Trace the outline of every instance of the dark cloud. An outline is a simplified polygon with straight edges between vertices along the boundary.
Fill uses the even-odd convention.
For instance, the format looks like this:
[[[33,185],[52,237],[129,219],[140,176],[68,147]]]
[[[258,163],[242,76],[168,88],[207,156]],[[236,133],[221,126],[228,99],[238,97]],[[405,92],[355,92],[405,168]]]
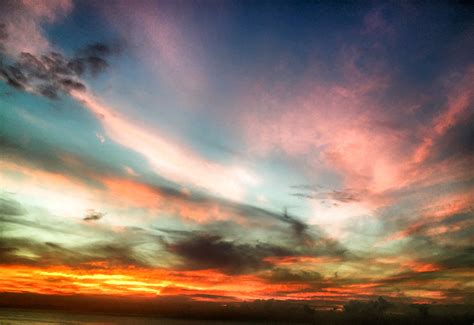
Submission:
[[[90,232],[87,236],[78,228],[74,229],[70,223],[46,221],[45,218],[37,218],[31,217],[22,209],[20,204],[12,200],[0,198],[0,202],[6,202],[4,212],[0,218],[0,264],[34,265],[38,266],[57,265],[66,265],[75,266],[99,261],[104,262],[108,265],[129,266],[147,266],[146,258],[136,251],[135,247],[145,242],[156,241],[157,236],[130,228],[124,228],[124,233],[111,235],[109,231],[97,229],[93,232],[108,240],[95,240],[90,237]],[[67,234],[81,239],[84,244],[78,244],[73,240],[59,243],[54,241],[41,242],[32,238],[13,236],[7,231],[15,229],[26,227],[42,233],[49,233],[49,238],[55,238]]]
[[[84,257],[84,261],[81,263],[86,263],[92,261],[102,261],[106,263],[111,266],[115,265],[124,266],[150,266],[136,253],[133,243],[125,242],[114,242],[96,243],[86,246],[84,250],[88,253]]]
[[[301,282],[308,283],[315,282],[320,282],[323,278],[320,273],[314,271],[298,270],[292,270],[284,268],[276,268],[272,270],[270,274],[264,277],[267,281],[274,283],[278,283]]]
[[[0,77],[8,83],[13,88],[23,91],[33,92],[51,99],[58,99],[60,95],[72,91],[82,91],[86,89],[85,85],[81,80],[82,76],[89,75],[94,77],[103,72],[109,65],[107,61],[109,56],[118,52],[119,46],[113,46],[103,43],[97,43],[89,45],[82,49],[78,50],[76,54],[71,57],[64,56],[63,54],[56,52],[51,52],[38,56],[27,52],[23,52],[16,58],[9,58],[1,52],[3,46],[1,35],[4,34],[4,40],[7,37],[5,29],[0,27]]]
[[[112,55],[120,52],[122,48],[118,43],[113,44],[95,43],[87,46],[83,48],[78,51],[75,58],[71,62],[71,66],[78,75],[82,75],[86,70],[93,76],[97,75],[105,70],[110,64],[104,59]]]
[[[295,185],[290,187],[294,191],[290,194],[293,196],[304,199],[325,200],[331,200],[343,203],[358,202],[362,200],[363,196],[367,194],[367,191],[365,190],[350,189],[350,188],[339,190],[329,190],[324,188],[320,186],[302,185]]]
[[[295,253],[286,248],[262,243],[258,243],[254,245],[246,244],[240,244],[234,241],[228,241],[217,235],[201,233],[195,233],[189,235],[185,238],[170,244],[167,247],[170,252],[180,257],[183,261],[182,267],[188,269],[217,269],[228,274],[241,274],[254,272],[263,269],[271,267],[270,263],[264,261],[264,258],[272,256],[288,256]]]
[[[39,242],[28,238],[8,237],[3,236],[0,240],[0,264],[12,264],[41,266],[54,265],[67,265],[71,266],[86,265],[91,262],[104,262],[109,266],[138,266],[147,267],[148,265],[135,251],[135,247],[133,242],[115,238],[108,242],[102,241],[89,243],[84,245],[67,247],[65,245],[52,242]],[[25,256],[24,252],[29,252],[31,255]]]
[[[437,262],[444,268],[451,269],[459,268],[463,268],[474,269],[474,246],[466,247],[462,249],[458,247],[454,247],[450,250],[448,254],[444,254]]]
[[[20,216],[25,214],[26,212],[25,210],[19,202],[7,198],[1,197],[0,198],[0,216]]]
[[[63,248],[59,245],[55,243],[49,242],[45,242],[45,246],[46,245],[52,248],[57,249],[61,249]]]
[[[0,239],[0,263],[4,265],[14,264],[23,265],[31,265],[36,261],[32,258],[22,255],[15,254],[21,250],[25,250],[34,249],[34,242],[27,239],[9,238],[4,237]]]
[[[88,210],[86,216],[82,219],[85,221],[96,221],[102,219],[105,215],[106,214],[92,209],[90,210]]]
[[[285,211],[281,219],[282,220],[290,225],[294,232],[294,233],[298,239],[302,239],[303,241],[310,240],[310,235],[309,237],[307,233],[308,225],[294,217],[289,215],[287,209],[285,209]]]
[[[216,198],[215,200],[225,209],[232,211],[237,215],[244,218],[258,227],[262,226],[267,227],[268,231],[274,230],[279,231],[287,237],[286,239],[292,241],[294,245],[314,246],[319,244],[327,238],[318,227],[309,225],[288,213],[286,208],[283,213],[279,213],[251,205],[234,202]],[[291,232],[288,232],[287,226],[290,226]]]
[[[309,233],[305,234],[307,241],[293,240],[294,234],[289,238],[284,235],[289,231],[276,231],[270,236],[270,230],[266,230],[268,238],[267,242],[256,241],[251,239],[251,233],[247,237],[247,242],[243,241],[241,228],[238,224],[229,222],[217,222],[207,224],[202,231],[190,231],[159,228],[153,228],[165,234],[164,245],[169,252],[179,257],[183,262],[181,267],[185,269],[199,269],[214,268],[229,274],[249,273],[274,268],[265,258],[271,257],[294,256],[331,256],[343,259],[350,257],[346,249],[337,242],[324,237],[312,238]],[[294,232],[293,226],[290,222],[290,232]],[[315,272],[311,276],[318,277]],[[301,278],[306,275],[300,274]]]

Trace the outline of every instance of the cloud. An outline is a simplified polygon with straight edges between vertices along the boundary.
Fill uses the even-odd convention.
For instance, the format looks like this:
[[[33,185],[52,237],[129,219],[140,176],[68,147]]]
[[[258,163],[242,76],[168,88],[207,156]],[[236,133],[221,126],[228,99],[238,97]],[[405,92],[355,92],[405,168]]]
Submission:
[[[342,187],[373,192],[381,192],[400,185],[403,167],[397,161],[407,150],[404,140],[407,135],[404,129],[389,128],[383,127],[381,121],[388,120],[392,117],[384,113],[374,97],[383,94],[389,81],[380,79],[382,74],[389,77],[389,73],[376,65],[368,71],[362,69],[355,64],[363,54],[357,52],[340,59],[340,73],[346,78],[336,81],[316,80],[310,75],[304,78],[294,95],[288,97],[288,90],[293,85],[282,84],[277,87],[267,87],[259,85],[254,89],[250,89],[242,106],[247,108],[239,112],[242,130],[252,152],[258,156],[267,156],[277,153],[283,156],[301,169],[311,171],[310,181],[314,181],[326,171],[331,171],[339,175],[343,182]]]
[[[439,260],[440,265],[448,269],[464,268],[468,269],[472,269],[474,266],[474,247],[470,246],[472,247],[467,247],[462,249],[456,248],[450,250],[450,252],[444,255]]]
[[[368,194],[366,190],[359,190],[347,188],[348,189],[334,190],[327,190],[322,187],[318,186],[295,185],[290,188],[295,191],[290,195],[297,197],[305,199],[324,200],[331,200],[342,203],[358,202],[364,200],[364,195]]]
[[[436,81],[426,82],[423,96],[412,96],[398,85],[404,80],[391,64],[394,57],[387,51],[396,45],[406,31],[393,18],[407,15],[406,9],[398,6],[389,12],[389,6],[380,6],[366,15],[361,29],[352,31],[337,48],[332,58],[308,73],[300,76],[297,86],[284,80],[285,75],[278,81],[267,80],[265,76],[247,88],[239,107],[240,124],[250,149],[255,155],[267,157],[276,153],[300,170],[304,170],[305,176],[313,180],[324,176],[336,174],[341,183],[340,188],[345,188],[365,191],[365,195],[356,197],[334,192],[334,199],[349,200],[358,199],[377,208],[382,204],[380,196],[392,191],[410,186],[422,180],[423,172],[430,168],[439,170],[439,166],[429,166],[425,160],[431,155],[438,155],[435,145],[450,129],[458,127],[469,114],[472,103],[472,68],[469,62],[458,69],[436,70]],[[456,147],[468,149],[467,131],[462,139],[456,139]],[[320,196],[297,191],[296,196],[307,198]],[[400,97],[399,91],[407,95],[405,100],[393,100]],[[324,78],[327,72],[338,77]],[[407,107],[418,107],[415,112]],[[439,110],[432,107],[442,104]],[[406,18],[412,23],[412,17]]]
[[[428,127],[422,129],[422,141],[416,149],[413,156],[413,160],[419,164],[423,162],[431,156],[438,154],[433,147],[449,132],[453,133],[452,129],[457,128],[459,124],[463,124],[466,119],[472,118],[472,110],[470,109],[474,104],[474,93],[471,86],[474,81],[474,66],[472,63],[466,66],[462,72],[458,73],[456,77],[446,81],[447,85],[444,90],[445,91],[446,103],[442,109],[430,122]],[[448,137],[453,136],[451,133]]]
[[[76,231],[69,229],[65,229],[60,226],[55,225],[51,225],[47,222],[40,222],[32,220],[25,218],[18,218],[18,216],[2,216],[0,219],[0,223],[4,228],[8,224],[14,225],[15,227],[20,226],[26,227],[37,230],[44,230],[52,233],[59,234],[57,233],[72,235],[77,235]]]
[[[82,219],[85,221],[96,221],[102,219],[105,215],[106,214],[92,209],[90,210],[88,210],[86,216]]]
[[[285,268],[276,268],[271,270],[269,275],[263,277],[271,283],[287,283],[294,282],[301,283],[310,284],[314,282],[320,282],[323,278],[321,274],[315,271],[297,270],[293,270]]]
[[[104,263],[111,267],[134,266],[150,266],[136,252],[132,241],[120,241],[115,238],[109,241],[97,241],[79,245],[71,244],[67,246],[53,242],[42,242],[33,239],[20,237],[11,237],[3,236],[0,240],[0,260],[2,265],[28,265],[42,267],[47,267],[57,265],[61,265],[74,267],[87,264],[92,262],[97,263]]]
[[[192,232],[182,231],[175,231],[167,229],[159,229],[169,235],[164,239],[167,250],[182,260],[181,268],[186,269],[216,269],[227,274],[246,274],[275,268],[274,258],[287,259],[291,257],[320,257],[329,256],[341,259],[349,258],[350,253],[338,243],[322,236],[311,236],[307,225],[303,224],[308,232],[295,238],[293,236],[287,237],[285,227],[279,232],[275,232],[270,229],[266,230],[267,234],[274,233],[267,242],[257,240],[247,239],[243,236],[228,231],[228,227],[234,230],[237,225],[230,223],[223,225],[218,224],[215,228],[211,223],[200,230]],[[294,225],[289,223],[290,229],[294,230]],[[277,271],[282,275],[285,270]],[[246,217],[253,218],[252,214]],[[303,235],[305,240],[300,240]],[[209,232],[210,228],[214,232]],[[316,273],[311,275],[316,277]],[[291,272],[286,275],[290,276]],[[304,276],[303,272],[300,276]]]
[[[4,228],[8,227],[49,233],[53,236],[57,234],[79,236],[81,242],[89,243],[78,245],[72,243],[43,246],[20,241],[16,246],[7,245],[9,256],[8,260],[23,259],[26,264],[34,264],[65,263],[69,265],[91,261],[101,261],[109,259],[114,263],[152,264],[166,263],[164,258],[157,258],[164,253],[169,253],[183,260],[182,267],[188,269],[204,269],[213,267],[228,274],[250,273],[267,268],[272,268],[273,264],[267,257],[302,255],[339,256],[345,253],[337,243],[329,240],[304,223],[295,221],[292,217],[277,214],[258,208],[205,196],[184,194],[179,191],[168,191],[164,188],[146,185],[156,196],[163,195],[166,202],[175,201],[182,205],[197,206],[204,205],[204,211],[209,201],[220,205],[223,210],[232,211],[238,217],[261,226],[255,230],[244,224],[240,224],[231,219],[222,224],[209,222],[195,228],[196,232],[157,229],[166,235],[156,235],[155,229],[137,228],[139,232],[130,228],[122,228],[118,233],[114,231],[105,223],[92,227],[89,223],[102,218],[104,214],[92,209],[81,219],[89,222],[74,224],[74,228],[70,223],[59,222],[54,219],[16,218],[8,216],[1,217],[0,222]],[[265,242],[252,240],[264,226],[268,234],[274,234]],[[106,243],[89,240],[91,230],[94,234],[92,238],[105,237],[111,239]],[[27,255],[36,257],[25,258],[16,252],[31,252]],[[146,242],[149,249],[133,249]],[[301,238],[311,238],[310,242],[301,240]],[[212,234],[205,231],[213,229]],[[198,251],[207,252],[200,255]],[[245,232],[246,236],[238,235]],[[155,247],[150,250],[150,244]],[[128,247],[128,253],[124,250]],[[70,191],[69,195],[75,194]]]
[[[69,94],[72,91],[83,91],[87,88],[81,79],[86,73],[95,76],[104,71],[108,65],[106,58],[114,52],[110,46],[103,43],[96,43],[79,50],[77,54],[71,57],[67,57],[57,52],[51,52],[37,56],[28,52],[22,52],[13,61],[13,63],[8,63],[9,59],[0,57],[0,78],[4,79],[9,85],[16,89],[33,93],[44,96],[50,99],[58,99],[61,93]]]
[[[73,90],[82,91],[86,88],[84,83],[81,79],[86,73],[92,76],[96,76],[107,68],[108,64],[106,59],[111,55],[119,51],[119,46],[100,43],[91,44],[79,50],[72,57],[67,57],[51,45],[43,32],[44,25],[56,23],[72,11],[73,5],[72,0],[56,0],[41,2],[27,0],[17,1],[6,0],[0,4],[0,48],[0,78],[4,80],[15,89],[34,93],[52,99],[58,99],[61,93],[68,93]]]
[[[4,166],[30,176],[35,175],[32,179],[41,180],[52,185],[48,189],[62,192],[66,188],[80,197],[101,196],[112,204],[119,202],[142,208],[146,208],[155,213],[167,211],[186,219],[202,223],[217,219],[227,219],[234,215],[238,219],[249,219],[250,214],[258,220],[280,220],[287,224],[292,218],[282,220],[282,215],[247,205],[225,199],[215,195],[197,190],[181,191],[182,184],[166,182],[157,177],[131,177],[123,168],[111,166],[102,162],[70,152],[58,149],[49,144],[37,139],[33,139],[27,143],[23,143],[16,138],[0,137],[0,147],[4,155]]]
[[[16,57],[22,53],[31,53],[36,56],[52,50],[51,45],[43,33],[43,25],[56,23],[69,14],[73,8],[73,0],[54,0],[42,2],[43,1],[22,0],[18,1],[12,0],[5,0],[0,3],[0,21],[2,22],[0,26],[0,48],[3,47],[3,51],[9,56]]]
[[[259,183],[259,178],[242,166],[236,165],[225,165],[208,160],[195,151],[181,145],[176,141],[170,139],[160,132],[135,123],[124,116],[122,116],[111,107],[104,104],[95,96],[88,92],[71,91],[72,97],[79,101],[99,118],[105,129],[109,138],[122,145],[142,155],[157,174],[171,181],[185,185],[189,185],[196,189],[203,189],[213,194],[237,201],[242,199],[246,189]]]
[[[425,214],[419,211],[419,197],[433,202],[438,190],[455,191],[473,180],[472,167],[474,162],[471,134],[473,100],[471,59],[458,66],[452,60],[444,67],[429,68],[433,76],[423,81],[423,89],[414,96],[408,88],[415,86],[405,79],[408,75],[414,74],[415,65],[404,62],[395,68],[391,63],[399,61],[388,50],[399,46],[407,31],[394,19],[406,9],[391,11],[385,6],[370,11],[360,29],[354,28],[332,52],[332,57],[319,66],[298,77],[298,83],[286,82],[284,73],[279,80],[270,80],[264,75],[253,84],[249,84],[238,105],[239,124],[250,152],[263,159],[278,157],[292,170],[298,171],[309,184],[325,179],[334,185],[327,189],[315,186],[292,188],[289,194],[303,200],[314,208],[308,222],[330,230],[332,235],[345,242],[368,243],[376,236],[385,236],[376,228],[391,222],[393,214],[411,220],[424,218]],[[351,226],[357,222],[368,232],[362,236]],[[406,17],[411,25],[413,17]]]
[[[244,244],[240,244],[233,241],[229,241],[224,239],[218,235],[195,233],[168,245],[168,250],[183,259],[183,263],[182,267],[185,269],[217,269],[228,274],[242,274],[255,272],[259,270],[271,267],[271,264],[265,261],[264,258],[272,256],[287,256],[293,254],[291,251],[285,248],[262,243],[258,243],[254,245]]]
[[[9,217],[12,216],[14,217],[23,215],[27,212],[25,210],[19,202],[3,197],[0,196],[0,216],[5,216]]]
[[[474,128],[471,127],[474,123],[474,110],[471,110],[471,112],[464,115],[462,119],[458,122],[456,126],[450,128],[433,144],[432,149],[433,153],[432,153],[428,162],[433,163],[455,158],[460,159],[470,159],[472,162],[474,158]],[[472,104],[474,108],[474,99]]]
[[[461,184],[451,183],[450,186],[457,185],[460,189],[435,194],[435,187],[429,187],[430,193],[423,200],[420,196],[416,203],[415,218],[403,218],[383,219],[385,230],[384,234],[385,238],[384,241],[408,240],[411,238],[418,238],[423,237],[431,239],[440,244],[458,242],[458,244],[464,243],[461,237],[463,231],[470,230],[474,224],[470,219],[473,214],[472,199],[474,192],[471,183],[463,180]],[[406,194],[411,197],[418,192]]]

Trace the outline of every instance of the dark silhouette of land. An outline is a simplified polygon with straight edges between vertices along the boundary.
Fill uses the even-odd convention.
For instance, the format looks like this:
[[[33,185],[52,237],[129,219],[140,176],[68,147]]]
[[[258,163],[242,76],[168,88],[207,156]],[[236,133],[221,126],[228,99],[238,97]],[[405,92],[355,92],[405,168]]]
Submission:
[[[391,302],[381,297],[367,301],[349,301],[340,308],[295,301],[261,300],[250,302],[211,302],[197,301],[181,296],[172,296],[149,299],[124,297],[96,296],[83,296],[79,295],[69,296],[46,295],[23,293],[0,293],[0,308],[13,308],[101,314],[131,316],[153,316],[167,318],[202,320],[227,320],[240,321],[281,322],[316,324],[468,324],[473,324],[474,318],[474,307],[469,305],[414,304],[395,302]]]

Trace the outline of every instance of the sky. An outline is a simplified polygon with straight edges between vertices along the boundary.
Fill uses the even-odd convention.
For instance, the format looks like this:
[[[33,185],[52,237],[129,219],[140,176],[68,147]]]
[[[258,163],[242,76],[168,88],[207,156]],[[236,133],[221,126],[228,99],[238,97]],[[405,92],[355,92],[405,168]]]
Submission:
[[[398,302],[474,304],[474,54],[474,10],[461,2],[424,2],[146,1],[6,1],[0,5],[0,292],[57,295],[79,294],[130,297],[184,297],[198,301],[250,301],[256,299],[296,300],[337,306],[349,300],[383,296]]]

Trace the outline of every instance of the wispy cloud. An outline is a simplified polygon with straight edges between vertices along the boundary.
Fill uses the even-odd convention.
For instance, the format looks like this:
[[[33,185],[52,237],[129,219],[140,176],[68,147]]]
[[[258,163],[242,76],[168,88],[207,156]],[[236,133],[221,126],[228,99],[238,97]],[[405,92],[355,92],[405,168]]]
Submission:
[[[1,18],[0,28],[3,34],[1,41],[1,48],[11,56],[15,57],[24,52],[36,55],[51,51],[53,49],[51,44],[43,32],[43,26],[46,24],[52,24],[60,20],[69,14],[73,8],[73,0],[56,0],[45,2],[41,2],[25,0],[19,1],[8,1],[2,1],[0,18]]]
[[[103,124],[109,137],[119,143],[143,155],[158,174],[178,183],[188,184],[196,188],[202,188],[214,194],[237,200],[241,199],[247,187],[259,183],[258,177],[239,165],[227,166],[206,160],[196,153],[184,147],[162,135],[156,130],[147,130],[145,126],[140,126],[117,113],[109,107],[103,104],[94,96],[85,92],[72,91],[71,93],[74,98],[81,102],[95,114]]]

